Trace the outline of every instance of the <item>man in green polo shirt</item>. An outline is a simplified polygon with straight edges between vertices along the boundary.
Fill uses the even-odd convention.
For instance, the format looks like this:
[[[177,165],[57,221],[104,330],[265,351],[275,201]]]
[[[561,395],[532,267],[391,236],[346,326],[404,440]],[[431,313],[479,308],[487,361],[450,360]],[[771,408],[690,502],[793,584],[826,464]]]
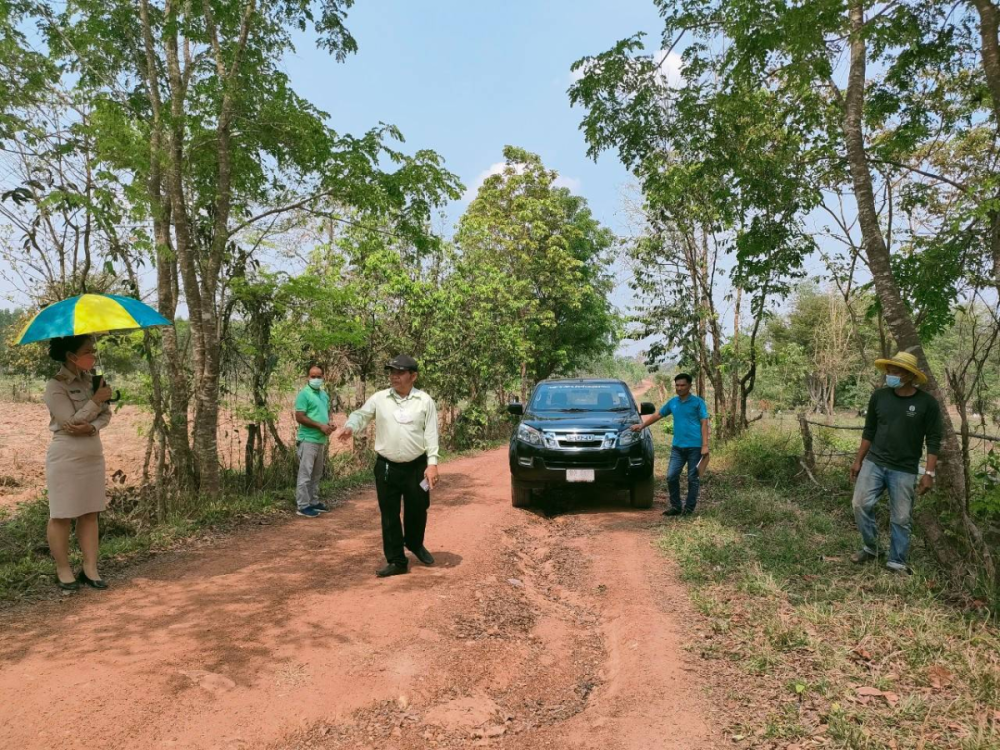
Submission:
[[[298,394],[295,401],[295,417],[298,424],[297,441],[297,453],[299,461],[296,492],[297,515],[314,518],[329,510],[325,503],[320,502],[318,498],[319,483],[323,474],[327,453],[328,436],[334,431],[329,424],[330,400],[324,388],[324,369],[318,365],[312,365],[308,372],[309,381]]]

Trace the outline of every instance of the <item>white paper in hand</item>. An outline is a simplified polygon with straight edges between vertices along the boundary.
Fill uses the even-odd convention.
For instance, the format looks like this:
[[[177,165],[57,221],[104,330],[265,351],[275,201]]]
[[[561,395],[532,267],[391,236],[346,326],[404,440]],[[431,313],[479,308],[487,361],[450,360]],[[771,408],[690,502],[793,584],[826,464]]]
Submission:
[[[420,482],[420,486],[425,492],[430,490],[430,486],[427,479],[425,478]]]

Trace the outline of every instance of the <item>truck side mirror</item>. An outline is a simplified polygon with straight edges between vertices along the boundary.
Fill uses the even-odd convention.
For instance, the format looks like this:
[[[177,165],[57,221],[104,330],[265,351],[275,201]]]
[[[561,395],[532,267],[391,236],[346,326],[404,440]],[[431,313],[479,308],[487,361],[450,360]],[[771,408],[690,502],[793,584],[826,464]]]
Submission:
[[[524,406],[520,403],[511,403],[507,405],[507,412],[513,415],[519,416],[523,415],[524,411]]]
[[[650,402],[642,402],[640,408],[640,415],[650,415],[656,413],[656,408],[654,404]]]

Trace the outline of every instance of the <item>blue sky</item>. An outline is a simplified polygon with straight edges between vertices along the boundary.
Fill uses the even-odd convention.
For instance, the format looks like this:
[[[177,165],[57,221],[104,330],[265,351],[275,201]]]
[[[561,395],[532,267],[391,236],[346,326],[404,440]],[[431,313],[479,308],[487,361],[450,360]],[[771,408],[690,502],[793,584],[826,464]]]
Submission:
[[[648,32],[650,49],[658,49],[662,25],[651,0],[571,0],[489,3],[464,0],[360,0],[348,15],[348,26],[359,43],[359,52],[340,65],[303,37],[295,54],[286,59],[286,69],[296,91],[330,114],[330,124],[340,132],[360,133],[382,121],[398,126],[406,138],[406,150],[433,149],[446,158],[446,166],[472,188],[479,176],[502,159],[502,147],[511,143],[539,154],[549,168],[557,170],[571,189],[587,198],[598,219],[617,231],[625,230],[620,214],[621,191],[629,176],[611,152],[595,163],[586,157],[586,145],[578,128],[583,110],[571,109],[566,91],[571,82],[570,65],[580,57],[604,51],[620,39],[641,30]],[[465,206],[461,202],[448,208],[448,231]]]

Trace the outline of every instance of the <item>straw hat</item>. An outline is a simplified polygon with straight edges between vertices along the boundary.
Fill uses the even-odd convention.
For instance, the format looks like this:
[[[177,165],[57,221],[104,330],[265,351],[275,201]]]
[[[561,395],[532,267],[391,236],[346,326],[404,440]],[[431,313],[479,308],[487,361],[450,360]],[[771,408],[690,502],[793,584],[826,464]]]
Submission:
[[[927,383],[927,377],[918,367],[918,362],[916,357],[908,352],[900,351],[890,359],[877,359],[874,363],[878,370],[885,373],[888,366],[894,366],[905,370],[913,374],[916,378],[916,382],[921,385]]]

